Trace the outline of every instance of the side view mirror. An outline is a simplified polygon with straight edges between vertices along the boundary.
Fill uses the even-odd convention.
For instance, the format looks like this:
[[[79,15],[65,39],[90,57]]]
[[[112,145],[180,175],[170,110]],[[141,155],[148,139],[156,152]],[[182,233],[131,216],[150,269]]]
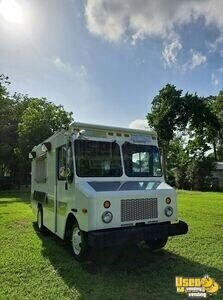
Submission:
[[[63,167],[60,167],[59,172],[60,177],[61,177],[65,178],[66,176],[66,170],[65,166],[61,166]]]
[[[69,167],[65,168],[65,166],[63,166],[59,169],[59,173],[60,177],[65,178],[66,178],[69,183],[71,183],[73,180],[73,173],[71,169]]]

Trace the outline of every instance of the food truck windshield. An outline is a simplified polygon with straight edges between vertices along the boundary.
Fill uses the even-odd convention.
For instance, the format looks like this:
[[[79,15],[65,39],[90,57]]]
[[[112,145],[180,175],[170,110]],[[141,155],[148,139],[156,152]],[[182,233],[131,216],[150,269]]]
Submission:
[[[117,142],[98,141],[79,139],[74,141],[76,172],[77,176],[82,177],[121,177],[124,172],[127,177],[161,177],[162,175],[159,151],[157,147],[152,145],[135,144],[127,142],[123,142],[121,149]],[[124,171],[122,167],[121,150],[122,150],[124,164]]]

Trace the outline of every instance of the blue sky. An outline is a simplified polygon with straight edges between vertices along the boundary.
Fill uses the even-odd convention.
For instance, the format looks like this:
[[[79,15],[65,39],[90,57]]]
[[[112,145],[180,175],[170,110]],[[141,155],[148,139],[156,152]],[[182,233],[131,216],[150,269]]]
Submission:
[[[9,76],[11,83],[10,91],[24,93],[36,97],[44,97],[57,104],[62,104],[66,110],[73,111],[75,120],[84,122],[122,126],[130,126],[142,127],[153,98],[166,83],[171,83],[184,91],[196,92],[201,95],[217,94],[222,87],[223,61],[223,20],[222,16],[223,6],[223,1],[219,0],[159,0],[155,1],[149,0],[90,0],[86,1],[76,0],[0,0],[0,72]]]

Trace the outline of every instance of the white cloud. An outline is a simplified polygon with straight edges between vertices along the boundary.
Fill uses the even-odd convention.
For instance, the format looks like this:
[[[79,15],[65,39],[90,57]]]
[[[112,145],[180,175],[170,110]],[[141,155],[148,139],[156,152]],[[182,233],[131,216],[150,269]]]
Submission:
[[[67,73],[68,75],[72,75],[73,71],[71,65],[62,61],[60,57],[55,57],[53,60],[53,62],[56,67],[59,71]]]
[[[165,62],[168,66],[175,65],[177,62],[177,57],[179,52],[182,48],[182,45],[178,39],[177,39],[167,44],[166,44],[162,53],[162,56]]]
[[[211,80],[212,84],[216,86],[219,85],[219,81],[215,74],[213,72],[211,75]]]
[[[223,4],[223,0],[182,0],[178,1],[174,0],[127,0],[123,1],[117,0],[86,0],[85,13],[87,27],[90,32],[95,35],[103,38],[112,42],[125,41],[130,41],[133,46],[139,41],[148,37],[157,37],[164,41],[164,48],[162,52],[162,58],[166,66],[175,66],[183,69],[183,71],[190,69],[191,70],[206,62],[207,57],[200,53],[194,50],[191,51],[191,58],[185,63],[180,65],[178,62],[178,56],[183,47],[181,43],[178,31],[181,26],[193,22],[202,17],[206,26],[213,25],[217,27],[219,31],[219,35],[214,43],[209,43],[210,52],[215,51],[218,46],[223,43],[223,17],[222,19]]]
[[[145,38],[144,34],[141,32],[139,31],[135,33],[131,36],[132,42],[131,43],[132,45],[136,45],[137,40],[140,40],[138,39],[143,40]]]
[[[203,17],[206,25],[214,24],[223,33],[223,17],[222,19],[223,4],[223,0],[183,0],[179,1],[173,0],[136,0],[127,0],[123,1],[117,0],[87,0],[85,8],[85,12],[88,30],[94,34],[102,37],[113,42],[121,40],[124,36],[130,36],[134,44],[138,38],[139,39],[149,36],[157,36],[162,38],[166,38],[173,33],[177,31],[177,26],[190,23],[193,20]]]
[[[191,62],[189,66],[189,67],[191,70],[200,65],[206,62],[206,56],[202,55],[201,53],[194,50],[191,50],[192,54]]]
[[[129,128],[136,129],[141,129],[143,130],[148,129],[150,128],[148,124],[147,120],[143,119],[137,119],[133,121],[129,124]]]
[[[192,70],[197,67],[205,63],[207,59],[206,56],[203,55],[199,52],[192,49],[191,50],[191,58],[184,64],[182,68],[184,72],[185,71],[188,69]]]
[[[219,44],[220,46],[223,42],[223,33],[221,33],[214,42],[210,43],[208,43],[209,52],[212,53],[218,50]],[[222,49],[221,51],[220,49],[220,55],[221,53]]]
[[[83,80],[87,75],[87,70],[85,66],[83,65],[82,64],[76,72],[76,76],[79,80]]]
[[[85,66],[84,65],[80,65],[78,68],[74,68],[77,70],[75,71],[69,63],[67,63],[63,62],[61,58],[57,56],[58,57],[54,57],[53,62],[57,69],[61,72],[62,72],[71,77],[75,76],[76,78],[80,80],[87,76],[87,70]]]
[[[112,1],[94,0],[92,1],[87,1],[85,9],[85,13],[87,20],[87,25],[90,32],[96,35],[102,36],[112,41],[116,41],[124,34],[125,30],[125,17],[123,13],[123,3],[119,3],[119,1]]]

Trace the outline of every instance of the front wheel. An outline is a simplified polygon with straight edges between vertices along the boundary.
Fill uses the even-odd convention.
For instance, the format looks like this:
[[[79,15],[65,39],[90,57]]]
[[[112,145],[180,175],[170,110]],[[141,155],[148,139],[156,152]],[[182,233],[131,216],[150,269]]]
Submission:
[[[158,239],[155,239],[146,241],[147,246],[152,250],[156,250],[161,249],[165,246],[168,240],[168,237],[164,238]]]
[[[74,256],[76,260],[81,262],[86,260],[88,251],[86,233],[80,230],[78,223],[74,223],[71,230],[71,247],[72,253]]]

